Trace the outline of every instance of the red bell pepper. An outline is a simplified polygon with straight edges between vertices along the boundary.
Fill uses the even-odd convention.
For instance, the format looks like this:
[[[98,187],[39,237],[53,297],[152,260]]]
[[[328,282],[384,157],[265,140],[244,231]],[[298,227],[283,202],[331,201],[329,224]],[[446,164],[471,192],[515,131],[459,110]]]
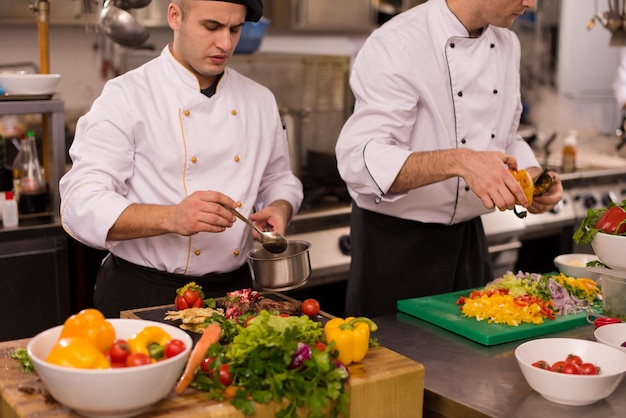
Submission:
[[[618,206],[615,206],[608,209],[599,219],[595,227],[601,231],[605,233],[618,235],[621,234],[626,233],[626,212],[623,208]]]

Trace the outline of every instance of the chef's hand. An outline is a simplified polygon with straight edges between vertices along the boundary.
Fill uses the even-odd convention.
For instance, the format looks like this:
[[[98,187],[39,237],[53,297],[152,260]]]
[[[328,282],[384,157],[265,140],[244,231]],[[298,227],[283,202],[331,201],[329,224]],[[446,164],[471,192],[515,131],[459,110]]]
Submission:
[[[284,200],[277,200],[266,207],[250,215],[250,220],[261,230],[275,231],[284,235],[286,230],[287,225],[292,215],[293,208],[290,203]],[[258,240],[258,233],[254,232],[253,235]]]
[[[473,151],[464,156],[462,176],[474,193],[480,198],[487,209],[492,209],[496,207],[501,211],[514,209],[516,203],[527,208],[529,203],[516,179],[510,174],[509,169],[517,170],[517,160],[513,156],[495,151]]]
[[[201,232],[210,232],[217,233],[222,232],[231,227],[237,218],[226,207],[237,209],[237,203],[225,194],[215,191],[195,191],[173,207],[173,214],[172,219],[174,232],[186,236],[192,235]]]
[[[563,194],[563,187],[559,175],[555,172],[551,171],[547,173],[553,178],[553,186],[546,192],[533,198],[532,205],[528,207],[528,212],[535,214],[547,212],[552,209],[562,200]]]

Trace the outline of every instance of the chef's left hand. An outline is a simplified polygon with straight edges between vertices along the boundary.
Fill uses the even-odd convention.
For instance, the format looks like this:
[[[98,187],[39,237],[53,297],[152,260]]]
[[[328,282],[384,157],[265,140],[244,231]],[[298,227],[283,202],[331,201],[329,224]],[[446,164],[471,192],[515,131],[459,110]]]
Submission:
[[[286,228],[292,214],[292,209],[291,204],[283,200],[277,200],[266,207],[250,215],[250,220],[261,230],[267,230],[279,232],[281,234],[285,235]],[[255,231],[252,236],[256,235]]]
[[[553,185],[548,191],[538,196],[534,196],[533,201],[530,207],[528,207],[528,212],[535,214],[547,212],[555,207],[563,198],[563,187],[559,175],[555,172],[549,170],[549,174],[553,179]],[[537,176],[530,175],[534,178]]]

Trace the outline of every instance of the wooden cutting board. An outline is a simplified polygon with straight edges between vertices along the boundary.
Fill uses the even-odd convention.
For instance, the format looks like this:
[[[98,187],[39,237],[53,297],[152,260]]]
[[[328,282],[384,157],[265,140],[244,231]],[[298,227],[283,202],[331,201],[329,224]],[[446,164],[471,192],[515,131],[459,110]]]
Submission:
[[[370,349],[363,362],[349,366],[351,376],[347,388],[351,397],[348,417],[357,418],[367,418],[422,417],[424,382],[424,366],[384,347]],[[35,373],[22,373],[19,362],[10,358],[9,353],[16,348],[26,348],[29,339],[0,342],[0,418],[70,418],[80,417],[69,409],[59,404],[46,394],[45,387]],[[179,397],[173,392],[136,418],[174,416],[178,418],[244,418],[244,415],[229,404],[207,400],[204,393],[189,389]],[[257,405],[255,418],[273,418],[278,408],[276,404]]]
[[[459,306],[456,302],[460,296],[466,296],[471,292],[467,290],[432,296],[401,300],[396,303],[399,311],[431,323],[484,345],[489,346],[547,334],[572,328],[586,324],[586,313],[561,316],[557,316],[554,320],[546,319],[543,324],[538,325],[526,323],[515,326],[510,326],[502,324],[490,324],[486,321],[479,321],[473,318],[463,316]]]

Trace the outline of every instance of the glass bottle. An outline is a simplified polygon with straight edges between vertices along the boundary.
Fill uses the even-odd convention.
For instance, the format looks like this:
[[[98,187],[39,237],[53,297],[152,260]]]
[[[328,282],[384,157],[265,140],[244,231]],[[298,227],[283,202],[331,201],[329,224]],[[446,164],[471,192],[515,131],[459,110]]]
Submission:
[[[47,206],[47,190],[42,168],[38,158],[35,136],[33,131],[28,131],[21,142],[21,152],[22,152],[20,172],[20,192],[19,203],[20,212],[25,214],[42,212],[46,210]]]
[[[564,146],[562,152],[562,165],[561,169],[562,173],[570,173],[576,171],[576,158],[577,136],[577,132],[572,129],[567,136],[564,141]]]

